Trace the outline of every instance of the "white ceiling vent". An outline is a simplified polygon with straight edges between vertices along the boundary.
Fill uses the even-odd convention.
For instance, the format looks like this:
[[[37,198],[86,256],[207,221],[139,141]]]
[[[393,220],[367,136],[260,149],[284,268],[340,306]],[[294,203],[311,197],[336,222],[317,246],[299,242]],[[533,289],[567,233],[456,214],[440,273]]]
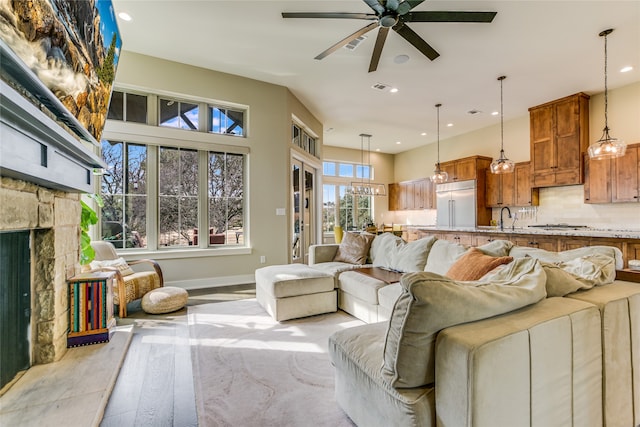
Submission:
[[[355,50],[359,44],[367,38],[366,36],[360,36],[350,42],[343,47],[349,50]]]
[[[372,88],[380,91],[384,91],[388,89],[391,86],[383,83],[377,83],[373,85]]]

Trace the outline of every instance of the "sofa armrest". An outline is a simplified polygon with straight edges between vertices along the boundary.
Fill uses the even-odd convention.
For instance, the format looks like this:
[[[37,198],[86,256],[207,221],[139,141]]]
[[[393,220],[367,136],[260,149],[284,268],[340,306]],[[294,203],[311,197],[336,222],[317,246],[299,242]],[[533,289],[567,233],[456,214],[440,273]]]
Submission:
[[[318,245],[311,245],[309,248],[309,265],[333,261],[338,249],[339,244],[320,244]]]

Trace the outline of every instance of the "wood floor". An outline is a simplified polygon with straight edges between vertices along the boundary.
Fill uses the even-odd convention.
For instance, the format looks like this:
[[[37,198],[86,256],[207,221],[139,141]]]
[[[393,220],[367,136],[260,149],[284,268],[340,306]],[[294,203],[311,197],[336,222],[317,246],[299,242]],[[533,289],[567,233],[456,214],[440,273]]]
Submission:
[[[101,426],[105,427],[150,426],[197,426],[197,423],[187,320],[187,309],[165,315],[149,315],[143,312],[137,302],[128,306],[128,318],[118,320],[118,325],[133,325],[133,337],[126,357],[107,405]],[[255,297],[255,284],[251,284],[189,291],[188,306],[200,304],[221,302]]]

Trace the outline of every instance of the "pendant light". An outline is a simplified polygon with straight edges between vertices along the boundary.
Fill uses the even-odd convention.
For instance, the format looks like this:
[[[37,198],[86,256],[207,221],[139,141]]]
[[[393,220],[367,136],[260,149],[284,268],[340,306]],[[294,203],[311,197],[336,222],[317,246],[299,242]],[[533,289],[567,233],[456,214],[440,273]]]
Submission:
[[[442,104],[439,103],[435,105],[437,112],[437,162],[435,166],[434,174],[430,178],[431,182],[438,184],[443,183],[448,181],[448,172],[441,170],[440,164],[440,160],[439,153],[440,155],[439,146],[439,122],[440,124],[439,115],[439,110]]]
[[[361,139],[361,181],[352,182],[348,190],[348,193],[356,195],[371,196],[386,196],[386,189],[384,184],[374,183],[371,182],[371,158],[370,139],[372,135],[362,133],[359,135]],[[367,151],[368,155],[367,160],[367,166],[365,166],[365,159],[364,140],[367,139]],[[365,170],[367,175],[365,182]]]
[[[624,156],[626,151],[626,144],[622,141],[609,135],[608,120],[608,100],[607,77],[607,35],[613,32],[613,29],[608,29],[599,33],[599,37],[604,37],[604,78],[605,88],[604,92],[605,108],[605,125],[601,138],[588,147],[588,154],[591,159],[598,160]]]
[[[496,79],[500,82],[500,112],[501,118],[500,122],[501,138],[501,148],[499,158],[493,161],[490,166],[490,169],[493,174],[501,174],[510,173],[514,172],[515,165],[513,161],[509,160],[505,155],[504,150],[504,136],[503,113],[503,80],[506,79],[506,76],[501,76]]]

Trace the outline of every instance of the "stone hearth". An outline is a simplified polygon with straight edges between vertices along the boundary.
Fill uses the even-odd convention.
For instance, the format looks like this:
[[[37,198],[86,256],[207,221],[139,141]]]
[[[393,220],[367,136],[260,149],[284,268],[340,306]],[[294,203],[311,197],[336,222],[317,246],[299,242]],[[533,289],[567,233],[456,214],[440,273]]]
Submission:
[[[79,257],[79,240],[80,234],[79,223],[81,208],[79,201],[81,195],[46,188],[27,182],[2,176],[0,180],[0,232],[30,230],[31,240],[31,364],[43,364],[60,360],[66,351],[66,335],[68,324],[68,304],[66,280],[80,272]]]

